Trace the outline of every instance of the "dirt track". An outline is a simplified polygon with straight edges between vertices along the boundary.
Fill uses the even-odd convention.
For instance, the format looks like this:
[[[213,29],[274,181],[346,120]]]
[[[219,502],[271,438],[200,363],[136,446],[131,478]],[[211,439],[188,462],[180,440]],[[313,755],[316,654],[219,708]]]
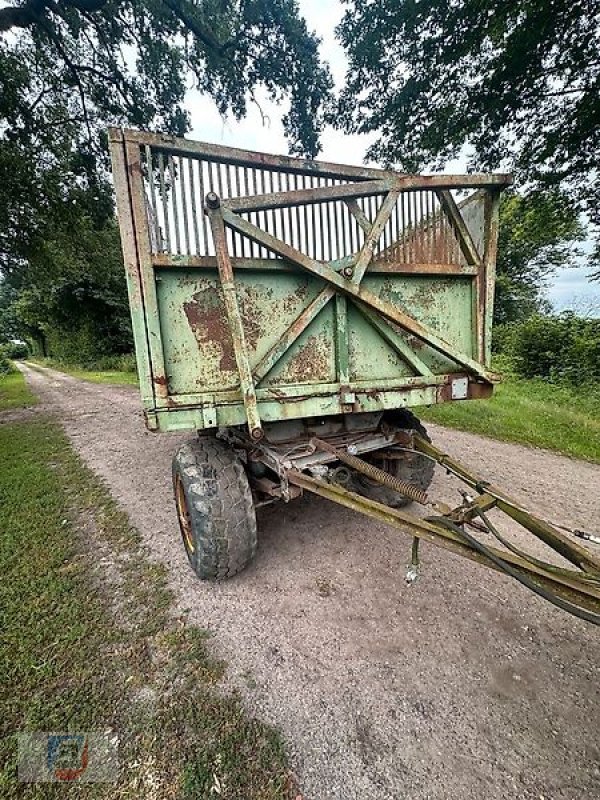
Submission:
[[[436,799],[600,798],[600,631],[549,606],[504,577],[430,547],[422,547],[424,574],[414,587],[405,587],[403,577],[411,543],[395,531],[314,498],[267,510],[259,518],[260,546],[256,560],[241,576],[220,585],[203,584],[190,572],[180,541],[171,497],[170,459],[178,443],[187,437],[148,434],[144,428],[136,389],[89,384],[52,371],[23,369],[45,406],[60,416],[77,451],[106,482],[158,559],[169,566],[179,608],[189,621],[214,631],[214,650],[229,662],[229,680],[241,690],[251,711],[283,729],[306,800]],[[600,468],[541,451],[495,442],[473,435],[434,428],[434,441],[490,476],[544,516],[591,530],[600,521]],[[455,485],[442,475],[435,480],[433,495],[457,501]]]

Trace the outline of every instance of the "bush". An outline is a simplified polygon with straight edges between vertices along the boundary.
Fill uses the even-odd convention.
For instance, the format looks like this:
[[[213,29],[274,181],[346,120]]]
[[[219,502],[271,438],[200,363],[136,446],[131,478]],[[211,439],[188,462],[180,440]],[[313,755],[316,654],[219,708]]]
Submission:
[[[90,364],[86,364],[86,368],[97,371],[115,371],[135,373],[137,369],[135,355],[133,354],[125,354],[123,355],[115,355],[105,356],[96,360]]]
[[[7,347],[5,344],[0,347],[0,377],[6,375],[16,372],[16,369],[12,363],[9,357]]]
[[[600,383],[600,320],[579,318],[570,311],[564,314],[549,316],[535,315],[524,322],[510,326],[504,326],[497,339],[497,347],[500,352],[510,357],[515,372],[523,378],[539,378],[558,383],[567,383],[575,386]]]
[[[136,359],[134,354],[124,354],[122,355],[108,355],[100,357],[80,359],[72,359],[63,357],[59,358],[45,358],[44,360],[47,366],[54,367],[60,369],[61,367],[96,372],[114,371],[132,373],[137,373]]]
[[[29,355],[28,345],[23,342],[10,342],[2,346],[7,357],[11,359],[26,359]]]

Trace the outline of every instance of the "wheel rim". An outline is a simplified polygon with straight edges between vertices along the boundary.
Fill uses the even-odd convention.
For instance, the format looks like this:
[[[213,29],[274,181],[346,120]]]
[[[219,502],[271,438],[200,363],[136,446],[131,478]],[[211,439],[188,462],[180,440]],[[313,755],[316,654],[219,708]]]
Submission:
[[[177,474],[175,482],[175,496],[177,509],[181,532],[185,547],[191,553],[195,552],[191,521],[187,505],[187,501],[181,477]]]

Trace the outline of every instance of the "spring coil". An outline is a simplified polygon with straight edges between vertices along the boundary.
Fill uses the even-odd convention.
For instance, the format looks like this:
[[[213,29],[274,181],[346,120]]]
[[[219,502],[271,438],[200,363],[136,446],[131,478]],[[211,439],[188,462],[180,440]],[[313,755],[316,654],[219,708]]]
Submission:
[[[331,453],[341,462],[381,484],[422,505],[428,505],[428,495],[415,485],[399,480],[387,472],[359,458],[337,449],[324,441],[313,437],[311,440],[318,449]]]

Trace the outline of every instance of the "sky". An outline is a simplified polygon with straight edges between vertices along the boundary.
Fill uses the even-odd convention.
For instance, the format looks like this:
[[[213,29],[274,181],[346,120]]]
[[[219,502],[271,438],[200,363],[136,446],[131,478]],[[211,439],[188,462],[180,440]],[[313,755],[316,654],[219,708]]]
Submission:
[[[188,95],[186,105],[191,115],[192,129],[188,136],[194,139],[226,145],[286,155],[288,151],[281,122],[282,110],[259,95],[260,105],[269,118],[264,123],[255,105],[250,105],[247,117],[238,123],[234,118],[223,119],[210,99],[193,90]],[[345,9],[339,0],[299,0],[299,5],[310,29],[315,31],[322,41],[321,55],[329,64],[337,87],[342,86],[346,65],[345,53],[335,38],[335,28]],[[590,313],[600,316],[600,282],[590,282],[588,278],[589,270],[584,265],[561,270],[551,280],[547,289],[547,297],[557,311],[575,307],[581,312]],[[318,158],[336,162],[359,165],[365,163],[365,152],[375,137],[363,135],[348,135],[329,128],[323,133],[322,140],[323,149]],[[465,164],[457,160],[447,165],[446,172],[465,172]]]

